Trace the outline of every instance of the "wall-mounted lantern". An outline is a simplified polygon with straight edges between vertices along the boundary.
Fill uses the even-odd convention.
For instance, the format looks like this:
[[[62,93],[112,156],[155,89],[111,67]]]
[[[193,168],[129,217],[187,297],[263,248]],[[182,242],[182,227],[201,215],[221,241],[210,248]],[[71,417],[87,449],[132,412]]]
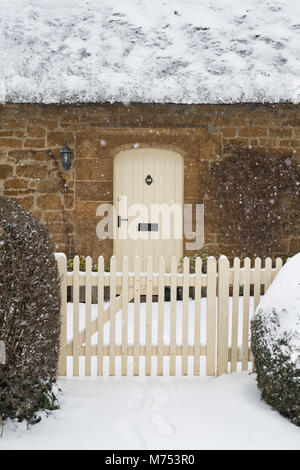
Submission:
[[[72,160],[71,155],[72,157],[72,150],[66,145],[66,141],[65,143],[61,150],[60,149],[61,155],[61,162],[63,167],[66,171],[70,169],[72,165]]]

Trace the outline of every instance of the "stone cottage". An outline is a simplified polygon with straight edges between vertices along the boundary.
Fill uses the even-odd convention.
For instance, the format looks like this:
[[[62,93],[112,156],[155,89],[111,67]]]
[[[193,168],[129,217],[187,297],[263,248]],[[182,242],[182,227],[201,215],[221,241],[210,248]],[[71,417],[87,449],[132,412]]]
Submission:
[[[228,12],[227,6],[203,8],[198,2],[186,2],[177,10],[168,1],[156,9],[136,0],[128,0],[116,8],[108,2],[93,2],[75,2],[71,12],[60,2],[51,10],[46,6],[9,11],[0,6],[0,31],[2,54],[0,58],[1,103],[0,110],[0,190],[2,195],[16,199],[48,227],[55,250],[97,257],[102,254],[108,259],[114,252],[118,254],[138,253],[181,257],[202,251],[215,254],[288,256],[300,250],[298,175],[300,157],[299,60],[297,53],[299,29],[289,8],[276,9],[268,3]],[[263,252],[246,251],[243,240],[232,236],[224,217],[225,207],[210,170],[225,167],[232,154],[249,154],[250,159],[258,155],[277,160],[283,157],[296,186],[284,187],[274,222],[275,243]],[[158,243],[154,238],[146,247],[135,240],[117,242],[111,237],[99,239],[96,230],[102,216],[97,211],[100,205],[111,203],[116,211],[115,230],[127,224],[128,213],[121,214],[118,205],[121,196],[127,195],[132,202],[193,204],[204,204],[204,247],[187,251],[184,238]],[[61,149],[65,144],[71,149],[71,169],[65,169],[61,161]],[[148,219],[139,221],[139,230],[154,231],[158,228]],[[257,176],[268,182],[270,169],[267,165],[257,168]],[[269,200],[278,196],[273,179]],[[289,224],[280,223],[281,217],[288,212]],[[233,215],[232,220],[238,234],[240,223]],[[255,203],[252,218],[248,219],[249,229],[255,217]],[[241,201],[241,212],[248,210]],[[232,200],[238,196],[232,191]]]

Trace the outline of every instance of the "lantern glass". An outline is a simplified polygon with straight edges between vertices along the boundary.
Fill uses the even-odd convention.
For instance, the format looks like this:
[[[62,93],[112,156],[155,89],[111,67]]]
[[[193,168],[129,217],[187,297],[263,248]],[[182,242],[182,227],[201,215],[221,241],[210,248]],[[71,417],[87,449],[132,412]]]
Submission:
[[[62,165],[65,170],[69,170],[71,168],[72,162],[71,158],[72,152],[72,150],[65,144],[60,151],[61,153],[61,161]]]

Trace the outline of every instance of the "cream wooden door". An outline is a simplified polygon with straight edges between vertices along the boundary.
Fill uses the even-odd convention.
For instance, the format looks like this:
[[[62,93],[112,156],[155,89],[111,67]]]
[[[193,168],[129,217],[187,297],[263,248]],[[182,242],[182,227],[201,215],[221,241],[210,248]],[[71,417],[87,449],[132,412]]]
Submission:
[[[166,269],[170,271],[170,261],[172,256],[176,256],[179,261],[182,257],[183,243],[183,177],[184,169],[183,158],[179,153],[168,150],[151,148],[142,148],[121,151],[114,157],[114,191],[115,225],[114,253],[117,258],[117,269],[121,271],[121,261],[123,256],[128,256],[129,262],[129,268],[132,272],[134,268],[134,259],[136,255],[140,255],[143,272],[146,270],[147,259],[150,254],[153,258],[153,271],[158,271],[159,257],[164,256],[166,260]]]

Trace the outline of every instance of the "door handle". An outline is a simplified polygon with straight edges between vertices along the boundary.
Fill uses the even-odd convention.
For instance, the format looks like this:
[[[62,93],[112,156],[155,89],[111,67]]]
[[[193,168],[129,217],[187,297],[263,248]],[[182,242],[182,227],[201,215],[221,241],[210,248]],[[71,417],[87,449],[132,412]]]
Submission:
[[[121,222],[124,221],[128,221],[128,218],[122,218],[120,217],[122,216],[118,215],[117,225],[119,229],[121,226]]]

